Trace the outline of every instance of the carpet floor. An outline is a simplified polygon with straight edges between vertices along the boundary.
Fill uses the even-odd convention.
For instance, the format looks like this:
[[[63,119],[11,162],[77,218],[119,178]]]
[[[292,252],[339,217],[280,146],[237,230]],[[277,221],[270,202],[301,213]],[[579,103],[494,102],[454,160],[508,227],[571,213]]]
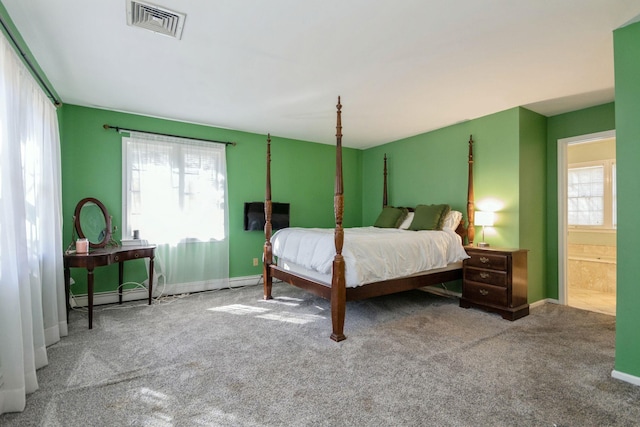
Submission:
[[[28,396],[25,412],[0,415],[0,426],[492,426],[635,426],[640,424],[640,388],[610,377],[614,365],[615,317],[547,303],[531,310],[530,315],[512,323],[482,310],[458,308],[458,300],[416,291],[348,303],[345,328],[347,340],[337,344],[329,339],[331,324],[328,302],[289,285],[274,284],[274,300],[263,302],[261,286],[228,289],[159,300],[151,306],[138,302],[96,308],[93,330],[87,330],[87,312],[71,311],[68,337],[49,348],[49,365],[38,371],[39,390]]]

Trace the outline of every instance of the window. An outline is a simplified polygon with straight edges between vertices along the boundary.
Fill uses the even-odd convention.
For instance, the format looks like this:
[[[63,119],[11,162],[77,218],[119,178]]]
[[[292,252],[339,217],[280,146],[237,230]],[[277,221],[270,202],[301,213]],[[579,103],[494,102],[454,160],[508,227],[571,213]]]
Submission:
[[[610,160],[569,165],[568,174],[568,225],[574,227],[582,227],[611,229],[616,227],[616,215],[615,160]]]
[[[198,241],[223,240],[226,236],[226,172],[225,145],[209,143],[178,138],[174,138],[132,133],[130,138],[123,138],[124,201],[123,224],[123,236],[131,236],[134,230],[139,230],[141,238],[160,244],[166,243],[173,244],[188,241]]]

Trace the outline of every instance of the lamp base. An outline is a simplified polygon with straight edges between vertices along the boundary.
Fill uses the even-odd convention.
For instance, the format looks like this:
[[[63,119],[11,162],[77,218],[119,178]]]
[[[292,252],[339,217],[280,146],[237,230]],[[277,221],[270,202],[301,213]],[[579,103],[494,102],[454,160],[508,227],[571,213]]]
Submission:
[[[485,242],[478,242],[477,245],[477,247],[490,247],[490,244]]]

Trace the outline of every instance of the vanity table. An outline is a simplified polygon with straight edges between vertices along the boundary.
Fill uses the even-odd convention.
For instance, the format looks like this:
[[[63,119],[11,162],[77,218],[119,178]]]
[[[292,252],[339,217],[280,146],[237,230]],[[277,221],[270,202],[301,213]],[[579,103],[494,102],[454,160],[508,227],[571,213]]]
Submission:
[[[149,258],[148,293],[148,304],[152,305],[153,276],[155,249],[156,245],[142,245],[140,246],[112,247],[99,248],[90,250],[88,254],[80,254],[73,252],[65,253],[64,258],[64,272],[67,308],[68,313],[70,309],[69,297],[70,291],[70,268],[85,268],[87,271],[87,278],[88,314],[89,329],[92,329],[93,311],[94,279],[94,268],[119,263],[119,284],[118,291],[119,303],[122,303],[122,285],[124,282],[123,265],[124,261],[139,259]]]
[[[96,267],[107,266],[115,263],[119,263],[119,285],[118,289],[119,303],[122,304],[122,284],[124,283],[123,262],[131,260],[149,258],[148,291],[148,302],[151,306],[152,298],[155,245],[143,245],[122,247],[112,240],[112,227],[111,218],[105,206],[99,200],[89,197],[81,200],[76,206],[73,219],[74,223],[74,230],[78,237],[75,250],[69,249],[63,254],[67,315],[70,309],[69,297],[70,293],[70,268],[83,268],[87,270],[87,278],[88,314],[89,329],[92,329],[94,285],[94,271]]]

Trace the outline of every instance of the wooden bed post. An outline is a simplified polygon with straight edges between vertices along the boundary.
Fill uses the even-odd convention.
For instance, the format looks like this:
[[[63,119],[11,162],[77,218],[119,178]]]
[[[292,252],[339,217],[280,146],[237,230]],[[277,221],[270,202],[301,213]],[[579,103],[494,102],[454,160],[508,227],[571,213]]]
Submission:
[[[474,223],[475,209],[474,199],[473,176],[473,142],[472,135],[470,135],[469,143],[468,166],[468,185],[467,208],[467,214],[469,223],[467,229],[468,245],[472,246],[473,244],[475,233]]]
[[[271,189],[271,181],[270,164],[271,160],[270,147],[271,142],[270,135],[268,133],[267,142],[266,167],[266,184],[265,203],[264,207],[265,211],[265,228],[264,226],[265,237],[263,267],[263,275],[264,297],[265,300],[272,299],[272,278],[270,268],[273,259],[272,252],[271,237],[272,231],[271,216],[272,212]]]
[[[387,177],[387,156],[385,152],[384,156],[384,160],[383,179],[383,208],[387,206],[388,204],[388,193],[387,186],[388,188]]]
[[[344,231],[342,225],[344,205],[342,163],[342,143],[341,108],[340,97],[338,97],[337,112],[336,139],[336,167],[334,209],[336,226],[334,236],[336,254],[333,263],[332,274],[331,297],[331,311],[333,331],[331,335],[331,339],[337,342],[344,340],[346,337],[343,332],[345,319],[346,301],[345,263],[342,255],[342,251],[344,240]]]

